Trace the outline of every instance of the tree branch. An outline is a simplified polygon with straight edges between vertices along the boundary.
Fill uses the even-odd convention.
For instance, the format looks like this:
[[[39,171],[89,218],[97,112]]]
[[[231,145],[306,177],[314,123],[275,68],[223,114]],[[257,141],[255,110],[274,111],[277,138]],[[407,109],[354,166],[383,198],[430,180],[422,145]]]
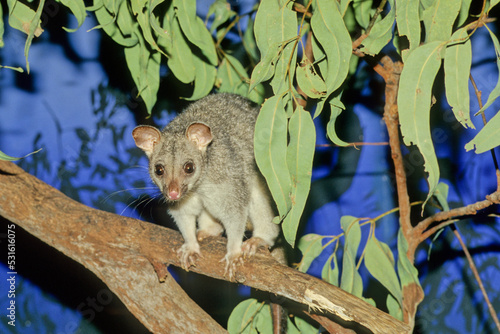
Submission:
[[[130,311],[152,332],[163,332],[220,333],[225,331],[186,295],[168,273],[166,265],[171,264],[179,266],[176,250],[182,245],[182,238],[178,232],[152,224],[89,208],[68,198],[60,192],[27,173],[12,163],[0,161],[0,215],[14,223],[92,271],[119,297]],[[408,333],[410,329],[407,325],[333,285],[278,263],[269,255],[263,254],[246,260],[245,264],[239,267],[235,276],[237,282],[262,290],[274,293],[308,306],[312,312],[325,316],[334,315],[346,321],[358,323],[376,333]],[[203,257],[192,271],[224,280],[224,266],[219,262],[226,252],[224,238],[208,238],[200,244]],[[166,282],[160,285],[159,280]]]

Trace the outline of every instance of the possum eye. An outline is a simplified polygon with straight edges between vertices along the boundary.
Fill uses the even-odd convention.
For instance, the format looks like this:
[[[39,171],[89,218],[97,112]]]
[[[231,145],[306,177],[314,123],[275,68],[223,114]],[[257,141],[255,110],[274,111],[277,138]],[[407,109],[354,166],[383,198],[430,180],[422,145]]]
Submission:
[[[186,162],[183,167],[184,171],[186,174],[190,174],[194,172],[195,170],[195,168],[194,163],[190,162]]]
[[[158,164],[159,165],[155,165],[154,169],[154,173],[158,176],[162,176],[164,174],[164,170],[163,166]]]

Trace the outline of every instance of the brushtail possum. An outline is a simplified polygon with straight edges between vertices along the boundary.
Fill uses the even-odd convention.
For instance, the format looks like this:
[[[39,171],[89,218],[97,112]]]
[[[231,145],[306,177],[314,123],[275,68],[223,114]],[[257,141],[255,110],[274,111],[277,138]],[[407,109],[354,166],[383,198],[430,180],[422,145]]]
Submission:
[[[227,236],[226,271],[232,279],[237,264],[242,263],[244,257],[254,255],[259,247],[272,247],[279,233],[279,226],[272,222],[274,215],[268,188],[256,165],[253,146],[254,128],[259,109],[243,97],[233,94],[221,93],[208,96],[192,104],[165,127],[162,131],[150,126],[137,126],[132,133],[137,146],[143,150],[149,159],[149,170],[152,179],[162,192],[169,205],[169,211],[185,240],[178,253],[182,267],[187,270],[191,266],[195,266],[200,253],[199,241],[206,237],[220,235],[225,231]],[[242,242],[248,221],[253,229],[251,238]]]

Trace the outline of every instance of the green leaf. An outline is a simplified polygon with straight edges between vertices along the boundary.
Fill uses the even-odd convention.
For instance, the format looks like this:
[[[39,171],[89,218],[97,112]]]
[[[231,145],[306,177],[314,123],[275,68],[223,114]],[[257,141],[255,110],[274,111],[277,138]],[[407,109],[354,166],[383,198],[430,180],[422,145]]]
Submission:
[[[326,95],[326,85],[323,79],[317,73],[312,63],[305,57],[300,66],[297,66],[296,76],[297,82],[299,86],[306,95],[312,98],[320,98]]]
[[[351,216],[343,216],[341,219],[341,226],[344,231],[345,235],[344,251],[342,265],[341,283],[340,288],[358,297],[362,297],[363,287],[362,279],[358,271],[356,258],[361,238],[361,231],[358,218]]]
[[[35,154],[42,150],[43,149],[39,149],[35,151],[28,154],[23,157],[13,157],[6,154],[1,151],[0,152],[0,160],[7,161],[17,161],[33,154]]]
[[[474,125],[470,119],[470,107],[469,88],[468,86],[472,59],[471,44],[466,27],[456,31],[451,38],[453,44],[450,45],[446,48],[444,60],[445,85],[446,95],[448,102],[452,108],[454,114],[457,119],[465,128],[469,127],[474,129]],[[464,38],[463,42],[453,42]]]
[[[420,283],[418,277],[418,271],[415,267],[410,261],[406,255],[408,250],[408,243],[402,232],[401,228],[398,233],[397,247],[398,251],[398,259],[397,266],[398,274],[402,288],[409,286],[411,284],[416,284],[420,287]]]
[[[373,0],[353,0],[353,7],[356,20],[362,28],[366,29],[368,26],[371,20],[371,13],[373,12],[372,8],[373,2]]]
[[[151,7],[151,1],[146,2],[139,0],[131,0],[132,10],[137,22],[141,28],[143,38],[153,49],[163,54],[163,52],[158,45],[152,33],[152,25],[150,21],[154,7]],[[161,2],[156,1],[155,6],[159,5]]]
[[[311,20],[311,27],[314,35],[313,44],[313,52],[316,60],[320,59],[323,50],[326,57],[326,61],[320,61],[318,65],[326,84],[327,90],[326,96],[328,96],[334,91],[339,88],[345,79],[349,70],[349,63],[352,52],[352,44],[350,36],[345,26],[336,1],[324,0],[316,0],[313,4],[313,14]],[[315,116],[316,118],[320,113],[324,102],[318,104]]]
[[[322,279],[336,286],[340,285],[339,284],[339,270],[337,261],[337,257],[335,252],[334,251],[331,257],[330,257],[328,261],[326,261],[323,267],[322,272],[322,276],[321,274]],[[332,269],[332,265],[333,263],[333,267]]]
[[[395,318],[401,321],[403,321],[403,312],[401,307],[397,300],[390,294],[387,295],[386,304],[390,315],[391,315]]]
[[[437,41],[447,41],[451,36],[453,25],[459,13],[461,4],[461,0],[447,0],[445,1],[434,1],[431,6],[426,8],[423,13],[423,18],[426,34],[426,43]]]
[[[500,3],[500,0],[492,0],[490,3],[490,5],[487,11],[489,13],[490,10],[499,3]]]
[[[245,69],[241,63],[238,59],[228,54],[225,54],[224,58],[219,66],[219,68],[216,81],[217,81],[218,89],[219,92],[229,92],[238,94],[246,97],[248,94],[248,77]]]
[[[133,79],[138,89],[140,95],[144,101],[149,114],[151,114],[152,109],[156,102],[157,98],[157,94],[159,87],[159,76],[161,56],[160,52],[150,51],[141,36],[137,36],[139,40],[139,43],[132,47],[125,48],[125,58]]]
[[[270,306],[269,305],[252,298],[243,301],[234,308],[228,320],[228,324],[227,329],[230,334],[257,333],[272,333],[272,322]]]
[[[45,4],[45,0],[40,0],[36,12],[20,1],[14,0],[7,0],[9,11],[9,22],[10,26],[28,35],[25,43],[24,52],[27,72],[29,73],[30,68],[28,59],[30,47],[34,38],[40,36],[43,31],[40,25],[41,21],[41,15]]]
[[[100,6],[94,12],[99,25],[92,29],[97,29],[102,28],[107,35],[111,37],[114,41],[120,45],[127,47],[131,47],[135,45],[139,42],[137,36],[141,34],[138,28],[136,29],[132,28],[133,33],[129,36],[125,36],[122,32],[118,27],[116,23],[116,16],[110,13],[105,6]],[[120,17],[122,24],[124,30],[128,26],[133,27],[134,21],[135,23],[135,18],[132,18],[127,5],[124,1],[119,8]]]
[[[280,0],[279,23],[279,38],[282,42],[282,46],[281,56],[277,61],[275,69],[275,73],[271,80],[270,84],[273,90],[274,94],[279,94],[287,92],[292,85],[291,81],[293,81],[297,54],[296,43],[291,43],[292,41],[297,39],[297,16],[295,11],[290,8],[294,4],[290,1]]]
[[[274,75],[275,69],[275,65],[280,56],[281,52],[281,43],[277,43],[273,46],[272,46],[259,63],[253,69],[251,77],[249,90],[251,91],[259,84],[270,79]]]
[[[194,63],[196,70],[196,74],[194,84],[194,88],[192,96],[185,100],[197,100],[209,94],[213,87],[216,79],[217,72],[216,68],[212,65],[206,62],[198,56],[194,55],[193,57]]]
[[[372,276],[384,286],[400,305],[402,310],[402,292],[400,286],[399,280],[394,267],[395,264],[393,255],[388,245],[378,240],[373,232],[371,239],[369,237],[365,250],[364,264]]]
[[[86,13],[84,1],[82,0],[57,0],[59,1],[65,6],[69,8],[77,20],[78,21],[78,25],[77,27],[73,29],[68,29],[70,28],[63,27],[63,29],[69,32],[73,32],[80,28],[84,21],[86,17]]]
[[[431,137],[430,124],[430,113],[432,90],[433,83],[441,64],[441,51],[443,47],[443,43],[436,41],[421,46],[414,50],[409,56],[401,73],[400,84],[398,94],[398,107],[401,126],[401,130],[405,144],[409,146],[412,144],[416,145],[424,158],[424,164],[425,170],[428,174],[429,193],[422,209],[435,190],[439,180],[439,168]]]
[[[483,106],[475,115],[476,116],[478,115],[488,108],[500,95],[500,77],[499,75],[497,83],[493,90],[491,92],[488,98],[486,103]],[[497,67],[500,73],[500,45],[498,39],[494,33],[486,26],[486,28],[487,28],[494,45],[496,54]]]
[[[409,53],[419,46],[421,37],[420,27],[419,8],[419,1],[396,0],[396,19],[398,31],[400,36],[406,36],[408,40],[409,44],[409,50],[406,52],[403,51],[403,58],[405,61]]]
[[[30,26],[36,19],[36,15],[35,11],[22,2],[15,0],[7,0],[8,7],[9,11],[9,25],[14,28],[28,35],[30,30]],[[43,31],[40,25],[40,21],[38,21],[35,36],[40,36]]]
[[[180,25],[177,19],[174,16],[171,20],[171,29],[172,39],[171,52],[167,62],[168,66],[176,77],[177,79],[186,84],[191,82],[195,79],[196,69],[194,63],[194,57],[184,35],[181,30]]]
[[[449,187],[446,183],[440,182],[437,186],[434,195],[443,209],[443,211],[449,211],[449,206],[447,201],[448,195]]]
[[[293,78],[293,74],[296,55],[296,51],[291,41],[297,38],[297,26],[296,13],[288,7],[292,4],[284,0],[264,0],[260,2],[256,15],[254,26],[255,37],[257,46],[261,54],[261,61],[255,68],[252,74],[251,89],[258,83],[271,79],[271,84],[274,94],[279,94],[288,90],[288,78]],[[288,65],[293,63],[293,67]]]
[[[308,234],[299,239],[297,247],[302,253],[303,257],[297,269],[302,272],[307,272],[312,262],[321,254],[323,250],[323,246],[322,241],[324,237],[320,235],[316,234]]]
[[[475,148],[475,153],[478,154],[485,152],[494,148],[500,145],[500,113],[497,113],[484,127],[474,138],[465,145],[465,150],[469,151]]]
[[[340,114],[345,108],[344,104],[340,100],[341,93],[337,96],[336,96],[330,100],[331,113],[329,122],[327,124],[327,134],[329,139],[335,144],[339,146],[345,146],[350,145],[342,140],[337,136],[335,129],[335,124],[336,120]]]
[[[295,324],[295,325],[301,334],[307,334],[309,333],[314,334],[319,333],[318,329],[305,320],[299,317],[295,316],[296,317],[293,317]]]
[[[273,96],[265,101],[257,118],[255,129],[254,145],[256,161],[259,168],[266,180],[272,195],[277,205],[281,220],[287,215],[291,207],[291,201],[290,197],[291,189],[291,181],[286,159],[288,134],[287,129],[287,120],[283,98],[280,96]]]
[[[469,12],[472,0],[462,0],[462,2],[460,10],[456,24],[457,27],[460,27],[465,23],[469,16]]]
[[[312,169],[316,140],[316,133],[314,123],[309,112],[305,111],[299,104],[289,121],[289,128],[290,142],[288,146],[286,159],[292,183],[291,194],[292,207],[282,224],[282,228],[284,236],[288,243],[293,247],[295,243],[296,233],[309,193],[311,183]]]
[[[231,10],[231,5],[225,0],[215,0],[209,8],[207,15],[207,19],[213,15],[214,17],[210,29],[211,34],[221,25],[225,23],[232,17],[237,14]],[[253,20],[248,20],[251,21]]]
[[[366,53],[372,55],[376,55],[389,43],[393,36],[393,28],[396,14],[396,10],[394,4],[394,0],[388,0],[391,8],[389,12],[383,19],[376,22],[372,28],[369,35],[363,42],[363,47],[361,50]]]
[[[256,43],[254,32],[254,20],[250,19],[249,18],[247,27],[243,35],[243,45],[249,57],[254,63],[258,61],[259,59],[259,54],[258,49]]]
[[[217,65],[217,56],[214,43],[211,35],[200,18],[196,14],[196,0],[174,0],[173,5],[177,10],[177,17],[181,27],[182,31],[190,42],[200,49],[202,53],[213,66]]]

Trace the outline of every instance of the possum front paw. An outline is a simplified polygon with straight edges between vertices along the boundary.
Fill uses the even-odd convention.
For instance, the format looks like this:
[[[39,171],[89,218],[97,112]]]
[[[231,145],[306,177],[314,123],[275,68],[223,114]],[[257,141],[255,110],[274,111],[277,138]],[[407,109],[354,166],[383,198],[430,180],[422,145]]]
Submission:
[[[200,251],[199,244],[190,244],[184,243],[179,249],[177,252],[181,265],[181,266],[184,270],[189,271],[189,267],[193,266],[195,268],[197,259],[201,257]]]
[[[238,265],[242,265],[244,261],[243,260],[242,253],[240,252],[234,252],[230,253],[228,252],[223,259],[220,260],[220,262],[225,262],[226,264],[224,274],[224,276],[228,276],[229,280],[233,280],[235,272],[236,272],[236,268]]]
[[[267,249],[271,246],[266,241],[259,237],[253,237],[248,240],[247,240],[243,243],[242,248],[243,256],[246,258],[253,256],[254,256],[259,248],[263,248]]]

